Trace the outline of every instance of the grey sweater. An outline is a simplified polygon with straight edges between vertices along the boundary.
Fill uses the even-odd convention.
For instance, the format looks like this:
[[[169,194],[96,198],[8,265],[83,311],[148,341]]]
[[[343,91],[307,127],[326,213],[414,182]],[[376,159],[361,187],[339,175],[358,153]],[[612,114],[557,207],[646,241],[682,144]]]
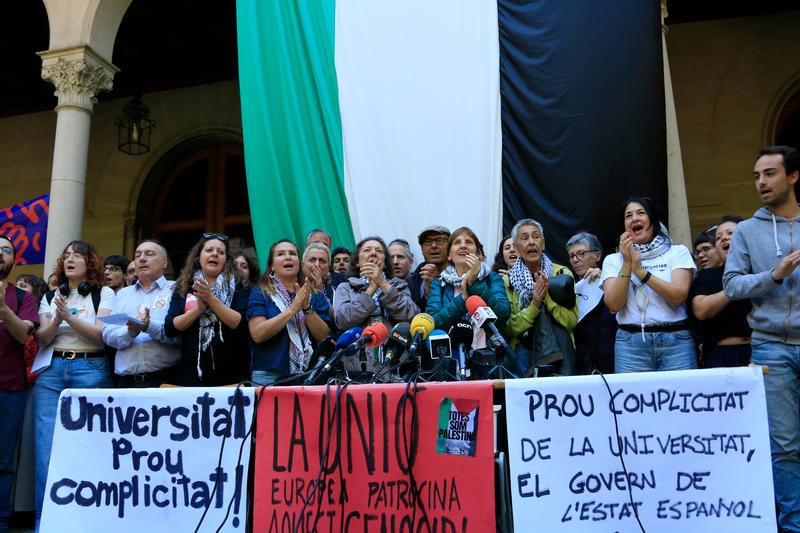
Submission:
[[[800,216],[790,219],[773,215],[766,207],[762,207],[751,218],[737,225],[730,248],[723,279],[724,293],[733,300],[750,299],[753,307],[747,319],[753,330],[753,337],[792,344],[800,344],[800,269],[796,270],[781,283],[776,283],[771,276],[772,271],[786,255],[800,248]]]

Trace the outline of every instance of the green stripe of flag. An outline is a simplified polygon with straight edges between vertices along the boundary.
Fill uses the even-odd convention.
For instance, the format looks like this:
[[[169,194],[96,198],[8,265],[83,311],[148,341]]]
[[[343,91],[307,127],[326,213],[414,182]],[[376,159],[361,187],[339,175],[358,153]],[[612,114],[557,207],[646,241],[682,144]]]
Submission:
[[[353,246],[353,235],[344,188],[342,135],[334,57],[335,0],[237,0],[239,75],[246,168],[253,229],[257,248],[262,265],[266,261],[269,245],[281,238],[290,238],[303,247],[306,232],[315,227],[326,228],[333,236],[335,245]]]

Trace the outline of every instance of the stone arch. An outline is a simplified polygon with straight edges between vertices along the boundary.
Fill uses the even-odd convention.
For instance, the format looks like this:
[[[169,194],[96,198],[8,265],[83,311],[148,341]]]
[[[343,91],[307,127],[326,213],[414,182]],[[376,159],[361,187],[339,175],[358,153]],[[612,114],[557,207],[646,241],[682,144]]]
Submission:
[[[88,45],[92,50],[106,61],[111,62],[115,38],[120,24],[132,0],[73,0],[66,2],[55,0],[44,0],[50,26],[50,33],[49,50],[57,50]]]
[[[189,157],[205,148],[212,148],[218,146],[242,146],[241,133],[232,130],[216,129],[187,134],[175,140],[161,150],[141,172],[130,198],[129,213],[126,217],[125,240],[125,251],[132,254],[136,243],[143,238],[153,237],[156,222],[154,218],[159,199],[165,191],[163,187],[172,187],[166,180],[175,169]]]

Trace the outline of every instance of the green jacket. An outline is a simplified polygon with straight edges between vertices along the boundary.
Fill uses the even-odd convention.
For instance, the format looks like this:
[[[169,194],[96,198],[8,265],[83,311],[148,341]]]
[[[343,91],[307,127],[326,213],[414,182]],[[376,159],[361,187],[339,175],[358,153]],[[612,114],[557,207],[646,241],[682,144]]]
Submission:
[[[525,309],[519,310],[519,296],[511,286],[508,276],[504,274],[502,278],[511,308],[510,316],[506,324],[505,330],[508,335],[509,344],[513,348],[517,347],[519,335],[532,328],[541,309],[529,304]],[[578,320],[578,311],[577,302],[573,308],[565,308],[555,303],[548,292],[543,304],[557,322],[569,332],[571,337]],[[566,274],[573,277],[568,267],[553,263],[553,275]]]
[[[430,285],[427,301],[426,312],[433,316],[437,328],[446,331],[467,313],[465,299],[472,295],[480,296],[497,316],[497,327],[502,328],[509,317],[510,307],[503,280],[498,273],[491,272],[487,277],[472,284],[469,288],[466,297],[462,294],[454,297],[454,290],[452,286],[445,283],[440,278],[436,278]]]

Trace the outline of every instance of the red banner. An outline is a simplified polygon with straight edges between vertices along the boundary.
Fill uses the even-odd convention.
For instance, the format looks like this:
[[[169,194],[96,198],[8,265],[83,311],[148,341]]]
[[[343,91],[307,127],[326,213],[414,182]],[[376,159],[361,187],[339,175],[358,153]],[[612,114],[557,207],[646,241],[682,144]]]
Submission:
[[[258,404],[254,496],[254,533],[334,532],[429,533],[461,533],[495,531],[493,447],[493,399],[491,382],[423,384],[414,387],[403,384],[381,385],[353,385],[343,389],[319,387],[265,387]]]

